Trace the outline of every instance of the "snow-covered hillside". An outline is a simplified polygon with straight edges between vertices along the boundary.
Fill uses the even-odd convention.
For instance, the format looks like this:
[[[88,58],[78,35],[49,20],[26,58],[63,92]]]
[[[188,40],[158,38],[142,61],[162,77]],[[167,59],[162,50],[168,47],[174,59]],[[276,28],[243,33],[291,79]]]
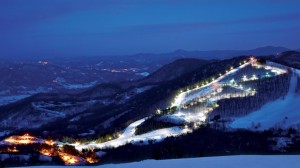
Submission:
[[[256,94],[256,90],[242,85],[242,82],[260,80],[260,78],[267,78],[272,75],[277,76],[287,73],[286,67],[283,67],[274,63],[269,63],[266,65],[262,65],[256,64],[258,60],[251,58],[248,62],[244,61],[238,68],[231,67],[229,71],[215,79],[201,86],[197,86],[195,89],[183,91],[176,96],[171,106],[179,107],[173,114],[167,115],[162,115],[162,119],[169,121],[184,121],[185,126],[178,126],[167,128],[152,130],[150,132],[146,132],[140,135],[136,135],[135,132],[138,126],[148,119],[147,117],[134,122],[127,127],[116,139],[112,139],[106,142],[100,143],[95,141],[85,144],[73,144],[76,149],[80,150],[88,148],[96,148],[101,149],[113,147],[118,147],[129,143],[138,144],[146,144],[150,141],[160,141],[167,137],[173,137],[182,135],[193,131],[193,129],[198,129],[201,124],[207,119],[207,113],[211,112],[214,108],[218,107],[217,101],[234,97],[241,97],[252,96]],[[297,81],[296,74],[291,78],[291,82],[290,90],[286,99],[292,99],[294,102],[294,97],[293,97]],[[230,87],[239,91],[238,92],[228,93],[222,92],[222,87]],[[203,108],[197,108],[195,112],[191,110],[192,106],[198,103],[203,103]],[[247,69],[252,71],[252,76],[243,75]],[[158,113],[160,113],[159,109]]]
[[[297,82],[298,71],[294,70],[294,73],[291,79],[288,93],[284,99],[278,99],[265,105],[260,109],[244,117],[238,118],[237,117],[230,127],[237,128],[251,128],[255,127],[260,130],[267,129],[272,127],[276,127],[287,128],[293,126],[295,126],[300,123],[300,95],[295,93]]]
[[[161,160],[147,160],[139,162],[120,164],[115,164],[101,165],[96,167],[103,168],[154,168],[152,167],[159,168],[182,168],[186,167],[191,168],[197,168],[201,167],[208,168],[263,168],[298,168],[299,166],[300,155],[275,155],[277,156],[267,155],[262,156],[256,155],[243,155],[241,156],[227,156],[213,157],[195,158],[183,159]],[[56,166],[48,166],[48,168],[56,168]],[[84,166],[82,166],[76,166],[80,168]],[[47,168],[47,165],[42,167]],[[68,166],[71,167],[77,167],[75,166]]]
[[[156,141],[160,141],[167,137],[174,136],[178,136],[184,134],[185,134],[191,130],[187,128],[175,127],[160,129],[140,135],[135,135],[136,128],[146,120],[144,117],[143,119],[136,121],[128,126],[124,131],[122,134],[120,134],[118,138],[102,143],[92,142],[88,144],[73,144],[77,150],[80,150],[88,148],[96,148],[100,149],[112,147],[118,147],[124,145],[128,143],[141,144],[146,144],[151,140]]]

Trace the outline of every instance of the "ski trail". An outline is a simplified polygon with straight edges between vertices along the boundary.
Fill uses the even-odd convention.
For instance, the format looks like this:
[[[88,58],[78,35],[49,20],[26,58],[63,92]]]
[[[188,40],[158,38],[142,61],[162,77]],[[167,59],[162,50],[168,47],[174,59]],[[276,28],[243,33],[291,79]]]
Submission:
[[[272,102],[265,104],[261,109],[249,114],[246,116],[239,118],[232,122],[230,126],[233,128],[252,128],[254,123],[254,125],[259,123],[260,127],[257,129],[262,130],[267,129],[272,127],[276,125],[283,127],[287,127],[299,123],[300,114],[298,109],[299,109],[300,96],[295,95],[295,91],[297,84],[298,80],[297,76],[294,72],[290,80],[289,89],[287,94],[284,99],[278,99]]]

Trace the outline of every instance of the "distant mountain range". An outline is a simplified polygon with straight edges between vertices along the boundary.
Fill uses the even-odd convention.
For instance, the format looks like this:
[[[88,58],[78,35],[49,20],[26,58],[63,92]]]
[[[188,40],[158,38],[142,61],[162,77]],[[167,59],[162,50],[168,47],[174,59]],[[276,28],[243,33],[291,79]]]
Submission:
[[[171,52],[163,53],[140,53],[129,55],[109,55],[89,56],[71,57],[73,56],[67,57],[54,57],[50,56],[50,57],[41,56],[19,57],[20,58],[11,57],[13,58],[12,62],[17,60],[20,61],[28,60],[26,61],[48,60],[52,62],[58,63],[69,63],[73,65],[89,65],[98,61],[105,61],[102,63],[114,64],[114,59],[125,63],[122,64],[128,64],[127,60],[137,62],[141,61],[141,63],[145,63],[145,57],[147,60],[146,62],[161,62],[165,64],[180,58],[187,58],[210,59],[226,59],[244,55],[254,55],[258,56],[267,55],[275,55],[282,52],[287,51],[294,50],[285,47],[277,46],[265,46],[256,48],[247,50],[197,50],[191,51],[180,49]],[[7,61],[11,60],[7,57],[0,57],[0,62]],[[300,48],[295,50],[293,51],[300,51]]]
[[[135,58],[147,57],[152,59],[157,57],[159,58],[164,57],[164,59],[169,58],[189,58],[210,59],[225,59],[232,58],[236,56],[249,55],[263,56],[270,55],[277,55],[277,54],[282,52],[292,50],[284,47],[264,46],[266,47],[261,47],[253,49],[247,50],[216,50],[198,51],[200,50],[193,51],[189,51],[180,49],[173,52],[168,53],[156,54],[138,54],[131,56]]]

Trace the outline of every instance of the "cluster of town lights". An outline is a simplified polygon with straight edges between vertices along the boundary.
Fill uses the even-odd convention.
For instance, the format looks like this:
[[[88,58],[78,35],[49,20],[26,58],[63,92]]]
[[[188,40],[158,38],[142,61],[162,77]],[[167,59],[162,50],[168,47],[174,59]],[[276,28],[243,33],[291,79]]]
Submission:
[[[25,134],[21,136],[12,136],[5,139],[3,140],[6,142],[14,144],[32,144],[37,142],[37,138],[34,137],[29,135],[30,134]]]
[[[69,153],[61,152],[59,150],[58,154],[60,157],[65,163],[65,164],[72,165],[77,164],[82,161],[81,160],[79,157],[73,155],[67,154]]]
[[[58,156],[68,165],[72,165],[86,162],[91,164],[99,162],[99,159],[91,157],[86,157],[84,158],[77,156],[61,151],[62,149],[56,147],[56,141],[50,139],[48,140],[43,140],[30,135],[28,133],[21,136],[11,136],[9,137],[4,139],[4,142],[8,143],[11,145],[20,145],[41,144],[46,144],[50,146],[49,148],[41,148],[39,151],[40,154],[51,157],[54,156]],[[16,153],[20,151],[15,147],[8,147],[6,151],[4,152],[15,153]],[[81,143],[77,143],[78,146]]]

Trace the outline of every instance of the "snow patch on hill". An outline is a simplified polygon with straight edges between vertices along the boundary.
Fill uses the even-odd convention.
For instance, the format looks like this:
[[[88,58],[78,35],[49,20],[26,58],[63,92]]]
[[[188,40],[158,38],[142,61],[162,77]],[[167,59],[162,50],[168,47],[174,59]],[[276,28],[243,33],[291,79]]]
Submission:
[[[75,84],[71,83],[67,83],[67,82],[64,78],[60,77],[57,77],[57,78],[53,80],[56,83],[62,86],[66,89],[83,89],[91,87],[96,85],[98,81],[96,81],[98,80],[94,81],[87,83],[79,83]]]
[[[93,81],[93,82],[81,84],[74,84],[66,83],[62,84],[63,87],[67,89],[84,89],[89,88],[96,85],[98,81]]]
[[[145,77],[149,76],[151,74],[148,72],[143,72],[139,73],[136,73],[136,75],[139,75]]]

